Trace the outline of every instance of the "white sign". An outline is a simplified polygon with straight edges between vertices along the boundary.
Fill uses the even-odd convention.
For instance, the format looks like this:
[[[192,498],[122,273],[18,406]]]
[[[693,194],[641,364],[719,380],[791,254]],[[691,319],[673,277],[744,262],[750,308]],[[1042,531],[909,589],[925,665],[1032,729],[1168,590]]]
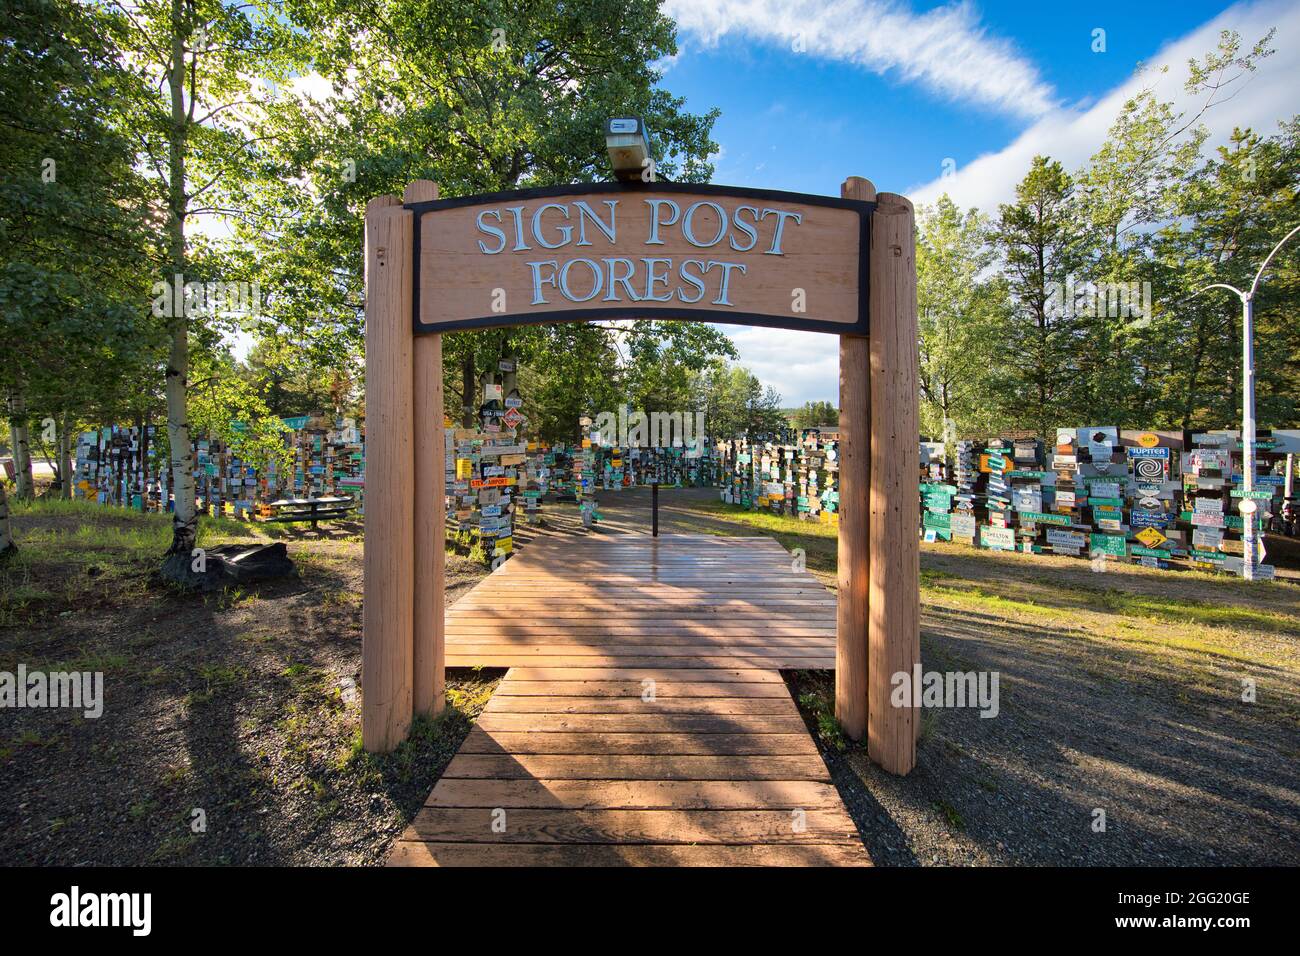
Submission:
[[[1084,534],[1052,528],[1047,528],[1046,539],[1048,543],[1054,546],[1079,549],[1087,546],[1088,542]]]
[[[1009,528],[997,528],[990,526],[982,526],[981,531],[981,543],[988,548],[1015,550],[1015,537],[1014,530]]]
[[[976,520],[974,514],[952,513],[950,521],[950,529],[954,537],[961,537],[974,538],[976,534]]]

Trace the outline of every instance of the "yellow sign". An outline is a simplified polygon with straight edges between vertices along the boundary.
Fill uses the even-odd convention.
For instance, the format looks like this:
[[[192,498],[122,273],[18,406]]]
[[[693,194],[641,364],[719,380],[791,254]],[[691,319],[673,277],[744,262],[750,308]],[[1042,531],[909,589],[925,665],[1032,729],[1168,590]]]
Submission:
[[[1157,447],[1160,441],[1159,436],[1154,433],[1148,432],[1139,435],[1136,440],[1141,447],[1150,448]]]
[[[470,479],[473,475],[473,462],[469,459],[456,459],[456,475],[457,479]]]
[[[1135,538],[1149,548],[1153,549],[1158,547],[1166,541],[1167,537],[1158,530],[1152,527],[1148,527],[1137,533]]]

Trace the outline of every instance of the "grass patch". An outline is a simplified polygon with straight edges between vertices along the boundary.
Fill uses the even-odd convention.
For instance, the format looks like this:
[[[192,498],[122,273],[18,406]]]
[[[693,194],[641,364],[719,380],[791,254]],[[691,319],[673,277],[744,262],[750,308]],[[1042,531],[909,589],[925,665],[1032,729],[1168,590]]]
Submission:
[[[208,704],[219,695],[229,691],[249,677],[248,672],[242,668],[223,665],[204,665],[197,670],[197,677],[203,686],[191,690],[186,696],[186,703],[191,706]]]
[[[160,592],[151,580],[172,540],[171,515],[142,513],[82,500],[42,499],[12,503],[15,539],[19,550],[0,567],[0,627],[31,625],[54,616],[139,603]],[[200,517],[197,533],[197,547],[211,547],[232,539],[254,540],[280,536],[282,529],[224,518]]]
[[[1147,594],[1140,594],[1109,590],[1098,595],[1099,602],[1107,610],[1129,616],[1175,622],[1179,624],[1192,623],[1210,627],[1223,627],[1238,630],[1253,630],[1300,635],[1300,617],[1270,610],[1240,605],[1228,605],[1190,599],[1177,599]]]
[[[745,532],[760,532],[775,539],[789,551],[804,550],[807,570],[829,574],[835,571],[838,554],[837,528],[824,522],[808,520],[761,511],[747,511],[740,506],[718,501],[714,502],[693,502],[688,505],[674,505],[673,510],[716,518],[726,522],[735,528],[701,527],[697,531],[720,536],[737,536]]]
[[[976,610],[1011,619],[1018,615],[1034,618],[1035,625],[1091,640],[1118,641],[1246,664],[1300,671],[1300,665],[1286,640],[1280,646],[1253,636],[1261,634],[1286,637],[1297,632],[1300,620],[1278,611],[1239,605],[1221,605],[1195,599],[1074,586],[1057,581],[1034,588],[1019,581],[1005,585],[1012,596],[957,579],[940,584],[926,582],[923,577],[922,596],[940,606]]]
[[[837,527],[819,520],[810,520],[764,511],[749,511],[740,506],[720,501],[692,502],[688,505],[673,505],[673,510],[704,514],[724,518],[730,522],[741,526],[772,533],[788,534],[837,540]]]
[[[943,800],[939,800],[934,803],[934,807],[944,818],[952,829],[962,831],[965,829],[965,823],[963,818],[959,812],[950,804]]]
[[[838,753],[844,753],[859,746],[847,737],[835,715],[833,672],[823,671],[800,670],[785,673],[786,681],[813,736]]]
[[[414,720],[407,738],[388,754],[371,753],[364,749],[359,728],[338,762],[338,769],[357,778],[360,783],[369,787],[380,786],[385,779],[394,779],[406,783],[434,768],[436,778],[458,750],[479,714],[497,688],[504,671],[499,669],[477,669],[463,674],[449,674],[446,687],[446,705],[442,713],[433,718],[419,717]]]
[[[1055,616],[1061,613],[1057,610],[1028,600],[1012,599],[986,590],[980,586],[953,587],[941,585],[922,585],[922,597],[927,595],[955,599],[964,604],[1003,613],[1023,613],[1042,616]]]

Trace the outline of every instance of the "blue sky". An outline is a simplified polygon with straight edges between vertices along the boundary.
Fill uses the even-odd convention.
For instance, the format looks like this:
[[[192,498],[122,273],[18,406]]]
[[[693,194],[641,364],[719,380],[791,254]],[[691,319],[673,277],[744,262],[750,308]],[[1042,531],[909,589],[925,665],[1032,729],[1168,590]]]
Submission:
[[[1213,142],[1224,139],[1235,123],[1271,132],[1277,121],[1300,110],[1300,4],[1278,0],[1233,4],[1219,2],[949,3],[860,0],[665,0],[665,10],[678,21],[680,54],[665,66],[663,85],[697,111],[716,105],[723,111],[716,128],[715,182],[835,195],[846,175],[864,175],[882,191],[901,192],[922,203],[947,190],[959,202],[993,212],[1008,198],[1035,152],[1049,152],[1076,169],[1098,148],[1121,102],[1144,83],[1156,82],[1162,95],[1179,102],[1186,60],[1212,50],[1221,28],[1237,29],[1250,45],[1270,26],[1278,27],[1277,49],[1240,96],[1207,117]],[[729,328],[747,366],[782,393],[787,405],[837,397],[837,344],[834,337],[778,330]],[[1172,65],[1165,79],[1135,79],[1138,62]],[[1105,30],[1105,52],[1093,52],[1094,29]],[[945,160],[956,175],[943,177]]]

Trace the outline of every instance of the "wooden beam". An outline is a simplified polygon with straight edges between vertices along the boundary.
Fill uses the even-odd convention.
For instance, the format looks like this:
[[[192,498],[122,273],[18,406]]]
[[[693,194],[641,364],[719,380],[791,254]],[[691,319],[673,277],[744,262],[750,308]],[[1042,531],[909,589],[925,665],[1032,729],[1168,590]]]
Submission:
[[[438,333],[414,336],[413,361],[414,521],[413,659],[413,714],[433,717],[442,711],[445,703],[444,685],[445,669],[444,602],[445,553],[444,530],[445,459],[442,360],[442,335]],[[407,186],[403,198],[407,203],[436,200],[440,195],[436,183],[421,179]]]
[[[413,538],[412,355],[413,236],[412,218],[395,196],[380,196],[368,202],[365,221],[366,407],[367,422],[362,680],[362,739],[367,751],[389,752],[405,738],[412,718]]]
[[[892,678],[899,673],[909,674],[920,659],[919,626],[919,553],[917,495],[919,468],[918,359],[914,217],[912,205],[904,196],[879,193],[873,226],[870,271],[871,480],[870,485],[869,702],[868,753],[872,760],[891,773],[906,774],[914,767],[920,711],[918,707],[896,707],[891,704]]]
[[[866,337],[840,335],[839,499],[836,676],[835,701],[836,717],[847,736],[860,741],[867,735],[868,709],[868,650],[869,512],[868,497],[871,469],[870,428],[871,405],[869,341]],[[875,187],[867,180],[851,176],[841,187],[842,198],[869,201],[875,200]]]

